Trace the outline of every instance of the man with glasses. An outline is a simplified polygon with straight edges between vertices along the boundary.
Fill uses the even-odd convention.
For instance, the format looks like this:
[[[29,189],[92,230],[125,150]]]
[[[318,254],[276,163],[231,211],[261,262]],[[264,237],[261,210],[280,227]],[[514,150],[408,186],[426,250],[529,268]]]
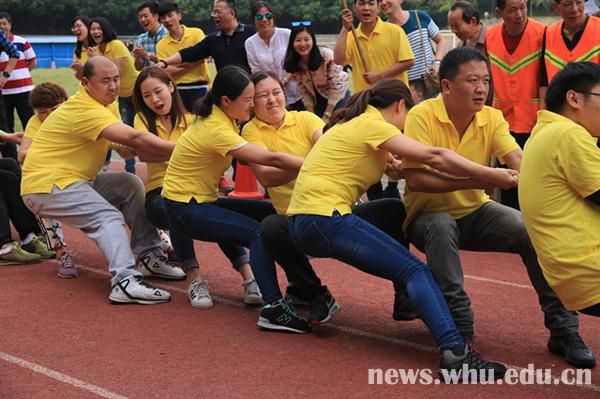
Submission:
[[[253,26],[240,23],[237,18],[237,12],[234,0],[216,0],[213,6],[211,16],[216,25],[217,31],[208,35],[204,40],[193,46],[185,48],[163,60],[157,65],[160,67],[166,67],[166,65],[177,65],[183,62],[196,62],[211,57],[214,59],[217,70],[229,65],[237,65],[250,73],[250,68],[248,64],[244,42],[257,31]]]
[[[569,64],[559,72],[548,88],[546,99],[547,110],[540,112],[524,154],[521,169],[519,197],[526,226],[537,253],[542,270],[549,284],[568,309],[600,317],[600,196],[600,152],[596,146],[600,135],[600,64],[587,62]]]
[[[581,61],[589,61],[600,64],[600,19],[586,14],[584,0],[553,0],[553,6],[561,16],[562,20],[550,25],[546,31],[544,47],[544,64],[545,70],[543,75],[541,85],[546,87],[554,76],[570,62]]]

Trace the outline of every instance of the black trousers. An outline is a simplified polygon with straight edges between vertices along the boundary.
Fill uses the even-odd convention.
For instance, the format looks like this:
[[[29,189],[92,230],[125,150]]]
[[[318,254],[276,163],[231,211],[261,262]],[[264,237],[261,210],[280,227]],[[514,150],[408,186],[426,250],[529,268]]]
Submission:
[[[40,230],[34,215],[29,211],[23,202],[20,193],[20,180],[21,174],[19,165],[15,160],[8,158],[0,159],[0,246],[12,241],[10,225],[11,220],[21,239],[24,239],[30,233],[40,234]]]
[[[7,127],[7,132],[14,132],[14,111],[16,110],[24,130],[30,118],[35,114],[29,103],[29,92],[25,93],[7,95],[3,95],[4,108],[6,113]]]

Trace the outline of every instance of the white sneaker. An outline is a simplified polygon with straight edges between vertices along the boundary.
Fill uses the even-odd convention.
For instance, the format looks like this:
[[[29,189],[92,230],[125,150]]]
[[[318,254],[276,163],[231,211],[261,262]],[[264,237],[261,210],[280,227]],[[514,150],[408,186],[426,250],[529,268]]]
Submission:
[[[172,296],[167,291],[154,287],[149,284],[141,277],[137,275],[129,275],[114,285],[108,299],[114,302],[123,303],[154,304],[168,302]]]
[[[245,294],[244,303],[248,305],[262,305],[264,304],[261,293],[254,277],[244,281],[242,285],[244,289]]]
[[[188,295],[190,302],[193,307],[202,308],[209,308],[213,307],[213,302],[211,297],[209,293],[208,286],[207,282],[203,280],[194,280],[188,288]]]
[[[186,278],[185,272],[173,262],[168,261],[167,257],[163,253],[147,252],[147,253],[139,257],[135,267],[144,277],[155,277],[172,280],[181,280]]]

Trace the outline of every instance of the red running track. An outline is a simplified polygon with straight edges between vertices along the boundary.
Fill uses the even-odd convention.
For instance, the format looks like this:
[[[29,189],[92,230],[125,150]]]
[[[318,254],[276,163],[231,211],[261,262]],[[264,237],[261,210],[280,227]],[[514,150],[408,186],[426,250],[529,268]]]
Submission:
[[[190,307],[185,292],[188,282],[158,282],[172,291],[173,301],[162,305],[110,305],[107,298],[110,288],[106,262],[93,243],[80,232],[65,228],[70,248],[76,250],[81,276],[73,281],[55,277],[56,262],[47,260],[39,265],[2,267],[0,282],[0,398],[239,398],[253,396],[262,398],[301,397],[331,398],[402,397],[469,397],[502,398],[519,396],[536,398],[595,397],[600,396],[600,374],[592,370],[592,384],[585,387],[554,385],[477,386],[473,385],[368,385],[368,368],[436,368],[437,354],[429,333],[421,322],[396,322],[391,319],[393,293],[391,284],[333,260],[315,260],[314,265],[343,308],[329,323],[310,334],[301,335],[261,331],[256,325],[259,309],[242,306],[241,279],[214,244],[197,243],[197,253],[216,304],[212,310],[201,310]],[[527,367],[529,362],[540,368],[550,368],[556,377],[568,366],[563,360],[547,352],[545,345],[547,338],[542,315],[519,258],[515,255],[465,252],[463,256],[467,289],[471,297],[476,317],[476,337],[479,349],[487,356],[517,367]],[[588,344],[600,355],[599,319],[581,316],[581,333]]]

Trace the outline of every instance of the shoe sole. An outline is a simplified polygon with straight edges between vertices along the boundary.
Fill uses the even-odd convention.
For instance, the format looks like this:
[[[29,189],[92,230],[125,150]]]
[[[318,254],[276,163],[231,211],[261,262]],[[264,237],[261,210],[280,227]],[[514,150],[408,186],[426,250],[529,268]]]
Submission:
[[[58,278],[69,279],[77,278],[79,275],[77,274],[73,275],[69,275],[57,273]]]
[[[136,268],[136,270],[140,272],[145,278],[157,278],[176,281],[184,280],[188,277],[185,273],[181,276],[173,276],[155,273],[152,272],[145,268]]]
[[[336,301],[332,307],[331,307],[327,316],[327,317],[322,320],[314,320],[310,321],[310,323],[312,327],[316,327],[329,321],[333,315],[337,313],[341,308],[341,307]]]
[[[248,296],[250,297],[245,297],[243,302],[247,305],[252,305],[256,306],[260,305],[264,305],[264,302],[262,298],[260,297]]]
[[[202,305],[194,304],[190,301],[190,305],[195,308],[204,309],[209,309],[213,307],[214,305],[214,304],[211,300],[211,303],[207,306]]]
[[[146,305],[159,304],[169,302],[171,298],[166,299],[162,300],[151,300],[135,298],[118,298],[114,297],[111,295],[109,295],[109,299],[112,303],[121,304],[141,304]]]
[[[578,368],[586,369],[590,369],[595,367],[597,361],[581,362],[576,362],[569,359],[563,351],[561,347],[552,344],[548,344],[547,347],[550,353],[557,355],[564,359],[567,363],[572,365]]]
[[[301,334],[310,332],[310,330],[301,330],[286,326],[284,326],[276,324],[272,324],[268,319],[261,317],[259,317],[259,319],[257,323],[257,325],[265,329],[272,330],[283,331],[287,331]]]

